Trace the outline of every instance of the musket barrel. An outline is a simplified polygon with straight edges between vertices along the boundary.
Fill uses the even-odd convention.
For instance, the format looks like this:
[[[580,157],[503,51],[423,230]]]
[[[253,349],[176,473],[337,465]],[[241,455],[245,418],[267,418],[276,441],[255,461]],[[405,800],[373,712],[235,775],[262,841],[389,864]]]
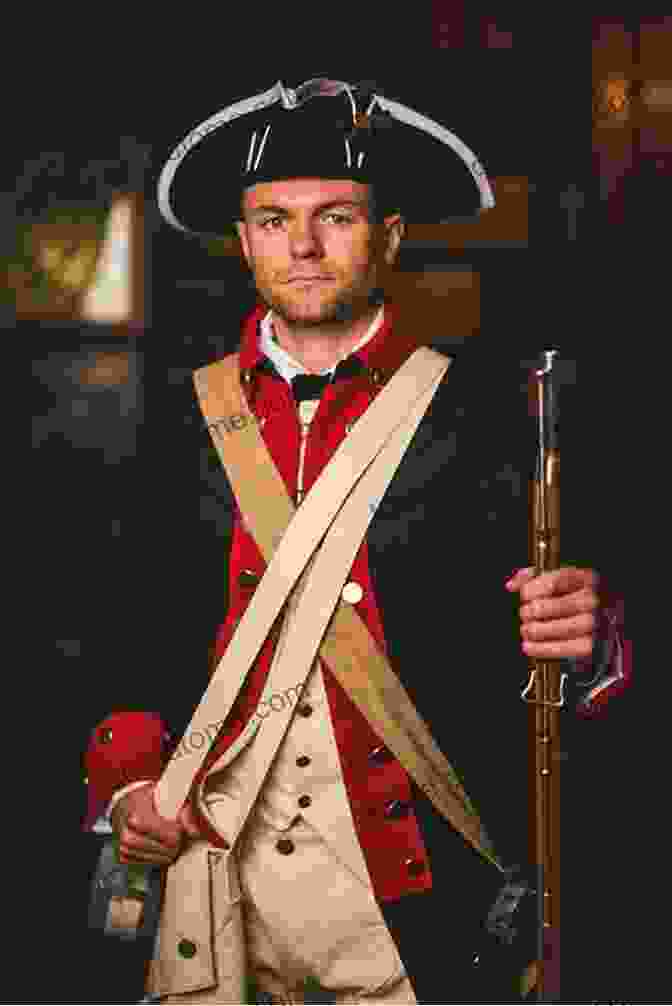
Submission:
[[[529,733],[530,763],[530,849],[537,876],[538,931],[535,997],[538,1002],[559,1001],[560,869],[560,773],[559,715],[564,702],[563,688],[566,675],[561,672],[561,661],[532,659],[530,679],[521,697],[530,704]],[[531,497],[531,556],[537,575],[560,566],[559,429],[558,392],[554,368],[557,350],[544,350],[533,374],[536,394],[537,454]]]

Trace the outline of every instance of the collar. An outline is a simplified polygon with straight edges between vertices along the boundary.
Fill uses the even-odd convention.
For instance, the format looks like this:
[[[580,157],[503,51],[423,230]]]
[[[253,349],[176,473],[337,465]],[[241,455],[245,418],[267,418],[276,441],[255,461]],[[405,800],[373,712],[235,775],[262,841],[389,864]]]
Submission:
[[[375,384],[385,383],[419,346],[427,343],[419,334],[412,334],[409,326],[400,327],[394,307],[386,302],[378,328],[374,327],[378,320],[377,316],[368,332],[347,358],[349,363],[367,371]],[[248,372],[250,379],[255,371],[273,369],[286,380],[291,380],[287,366],[293,368],[292,376],[306,371],[273,341],[271,347],[264,344],[271,352],[279,350],[286,357],[282,361],[285,373],[279,368],[280,358],[276,352],[277,363],[262,350],[262,336],[260,332],[264,319],[269,315],[268,306],[260,304],[244,319],[239,350],[240,373]]]
[[[261,351],[271,362],[280,375],[289,383],[297,376],[304,375],[308,373],[301,363],[297,361],[284,349],[280,346],[273,333],[273,316],[270,310],[259,322],[259,347]],[[384,317],[384,307],[381,306],[363,336],[348,354],[342,355],[340,363],[349,358],[370,341],[382,324]],[[319,376],[333,376],[338,364],[334,364],[331,368],[319,372]]]

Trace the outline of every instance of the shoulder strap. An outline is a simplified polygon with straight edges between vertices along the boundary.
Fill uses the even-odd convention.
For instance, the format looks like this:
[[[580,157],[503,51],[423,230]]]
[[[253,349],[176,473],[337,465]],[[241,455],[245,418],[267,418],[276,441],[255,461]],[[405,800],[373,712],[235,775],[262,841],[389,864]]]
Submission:
[[[208,697],[228,655],[238,663],[237,674],[226,674],[231,705],[252,662],[241,658],[240,639],[253,617],[259,629],[259,615],[270,599],[271,587],[279,609],[304,569],[302,580],[291,599],[272,668],[273,689],[282,692],[284,685],[297,685],[297,670],[308,676],[317,650],[374,729],[438,809],[489,861],[499,866],[482,825],[457,776],[431,736],[404,689],[355,610],[338,598],[374,512],[369,502],[383,496],[450,362],[430,349],[418,349],[359,420],[351,435],[343,442],[292,520],[292,503],[260,435],[237,380],[232,382],[238,362],[228,358],[194,375],[202,407],[247,525],[269,565],[236,634],[236,646],[228,648],[190,725],[190,731],[202,719]],[[256,779],[250,781],[241,806],[240,831],[291,718],[274,715],[264,726],[265,758]],[[170,794],[181,799],[174,811],[179,810],[202,756],[189,765],[182,764],[182,784]],[[171,762],[157,788],[164,788]],[[281,506],[275,488],[281,483]],[[221,718],[222,706],[211,704]],[[247,727],[256,730],[261,724],[252,722]]]
[[[297,512],[264,442],[239,382],[239,360],[236,353],[193,374],[200,405],[214,444],[229,477],[239,508],[268,566],[236,631],[235,646],[228,646],[185,732],[185,737],[200,731],[212,737],[212,726],[227,716],[244,680],[291,591],[349,491],[395,428],[402,424],[414,400],[445,371],[448,362],[436,352],[422,348],[415,363],[408,359],[377,397],[336,452]],[[207,746],[183,756],[179,744],[156,787],[157,808],[164,817],[175,818],[207,753]]]

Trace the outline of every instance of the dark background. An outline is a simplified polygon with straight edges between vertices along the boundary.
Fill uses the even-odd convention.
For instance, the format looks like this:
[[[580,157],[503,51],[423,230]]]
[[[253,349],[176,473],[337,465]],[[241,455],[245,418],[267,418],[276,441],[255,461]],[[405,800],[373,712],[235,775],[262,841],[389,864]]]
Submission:
[[[366,23],[340,7],[329,22],[317,9],[314,25],[290,19],[284,11],[246,21],[208,12],[194,18],[181,10],[141,32],[126,25],[74,37],[60,25],[52,53],[38,62],[39,100],[29,100],[19,141],[4,164],[10,193],[25,164],[45,151],[64,150],[73,166],[65,189],[94,157],[114,158],[124,135],[160,151],[184,125],[184,130],[235,99],[269,87],[279,78],[291,85],[317,75],[375,80],[384,93],[443,121],[477,152],[490,177],[517,175],[531,179],[529,248],[402,252],[400,269],[466,263],[481,273],[481,332],[477,338],[506,341],[520,354],[552,341],[577,363],[577,377],[595,382],[596,413],[588,435],[596,442],[594,469],[585,473],[589,509],[594,519],[613,486],[615,464],[627,475],[630,463],[628,357],[646,285],[641,264],[645,213],[659,176],[632,175],[628,181],[625,225],[610,225],[591,159],[591,23],[588,17],[539,15],[537,23],[507,15],[513,49],[485,49],[479,15],[455,16],[441,36],[435,3],[418,2],[397,12],[390,6]],[[41,518],[41,495],[28,501],[40,572],[34,603],[35,629],[31,642],[40,694],[59,741],[47,766],[39,760],[58,871],[49,874],[50,892],[66,910],[68,923],[49,936],[50,971],[43,1000],[14,991],[14,1002],[130,1002],[141,996],[142,958],[128,948],[116,948],[86,929],[88,880],[97,856],[97,838],[78,832],[86,801],[81,758],[91,730],[141,672],[137,659],[152,659],[137,635],[169,598],[140,596],[132,584],[143,544],[138,510],[149,476],[166,479],[166,492],[184,495],[184,511],[198,521],[217,519],[211,502],[189,500],[189,487],[151,468],[153,433],[164,420],[176,431],[173,403],[179,382],[195,367],[232,347],[240,319],[255,302],[247,277],[232,260],[208,257],[198,246],[170,231],[147,205],[148,324],[143,334],[121,339],[101,326],[17,322],[16,333],[33,360],[34,467],[38,486],[48,487],[49,519]],[[586,837],[585,854],[596,857],[595,898],[622,884],[623,920],[610,918],[599,945],[616,947],[601,968],[611,983],[602,1001],[663,1001],[635,996],[636,960],[629,951],[636,881],[624,850],[636,835],[619,810],[627,763],[622,750],[636,710],[636,695],[615,705],[607,720],[595,724],[594,742],[585,757],[608,757],[600,792],[577,792],[577,832],[583,806],[599,804],[603,833]],[[95,352],[110,348],[129,351],[131,380],[120,389],[82,390],[72,375]],[[203,640],[203,660],[226,593],[222,582],[211,584],[212,609],[183,612],[175,631],[176,650],[196,635]],[[572,180],[587,196],[571,242],[559,195]],[[193,545],[195,531],[174,527],[167,545],[176,552]],[[615,527],[626,506],[622,496],[610,513]],[[628,548],[617,566],[627,583]],[[143,182],[152,196],[151,166]],[[569,854],[583,854],[580,838]]]

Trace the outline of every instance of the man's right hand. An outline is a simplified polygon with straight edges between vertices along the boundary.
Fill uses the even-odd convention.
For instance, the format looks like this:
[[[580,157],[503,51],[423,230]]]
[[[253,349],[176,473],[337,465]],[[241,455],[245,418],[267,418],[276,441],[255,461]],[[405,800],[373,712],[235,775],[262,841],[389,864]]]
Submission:
[[[167,866],[176,859],[181,849],[185,835],[196,836],[191,817],[182,812],[177,822],[160,817],[156,809],[153,796],[156,783],[150,783],[145,787],[133,790],[120,800],[114,808],[111,817],[112,827],[119,840],[119,860],[123,863],[140,863]]]

